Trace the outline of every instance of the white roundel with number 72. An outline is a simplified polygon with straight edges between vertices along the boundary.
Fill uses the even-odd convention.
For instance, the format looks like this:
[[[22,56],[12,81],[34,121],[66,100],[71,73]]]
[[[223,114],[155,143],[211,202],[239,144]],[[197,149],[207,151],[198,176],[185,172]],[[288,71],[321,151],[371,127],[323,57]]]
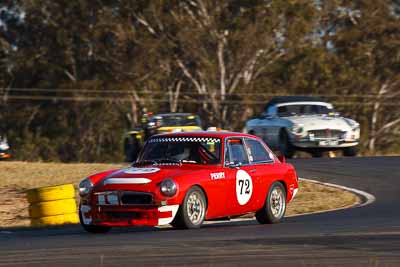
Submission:
[[[245,171],[243,170],[238,170],[236,174],[236,194],[238,202],[241,205],[245,205],[250,200],[253,190],[253,185],[251,176]]]

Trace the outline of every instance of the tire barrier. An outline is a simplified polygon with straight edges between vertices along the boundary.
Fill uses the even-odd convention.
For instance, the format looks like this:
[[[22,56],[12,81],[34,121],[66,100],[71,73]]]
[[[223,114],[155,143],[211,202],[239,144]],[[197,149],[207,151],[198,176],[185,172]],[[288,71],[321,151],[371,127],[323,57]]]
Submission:
[[[54,186],[31,189],[26,192],[27,199],[30,204],[29,209],[29,215],[31,219],[31,225],[34,226],[57,225],[68,224],[74,224],[79,222],[79,220],[75,198],[75,190],[73,184],[66,184],[64,185]]]
[[[74,213],[59,215],[43,217],[34,219],[33,217],[31,220],[31,226],[40,226],[53,225],[72,224],[77,224],[79,223],[79,219],[75,211]]]
[[[27,193],[27,198],[28,202],[32,204],[34,203],[51,201],[56,200],[66,199],[70,199],[75,197],[75,189],[73,184],[63,184],[65,185],[52,186],[33,189],[28,190]]]

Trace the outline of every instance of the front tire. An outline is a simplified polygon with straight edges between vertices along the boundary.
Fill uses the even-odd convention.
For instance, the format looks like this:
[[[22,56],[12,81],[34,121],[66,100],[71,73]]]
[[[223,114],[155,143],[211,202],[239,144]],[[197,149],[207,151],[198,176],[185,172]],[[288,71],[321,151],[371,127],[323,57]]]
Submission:
[[[111,227],[103,226],[90,225],[84,224],[84,222],[82,216],[81,208],[79,206],[79,217],[80,223],[83,228],[86,232],[93,233],[106,233],[110,231],[111,229]]]
[[[181,229],[189,229],[200,228],[205,218],[207,206],[206,198],[202,189],[197,186],[192,186],[194,187],[190,188],[186,194],[182,204],[179,209],[177,214],[173,222],[171,223],[173,227]]]
[[[261,224],[272,224],[281,222],[285,214],[286,208],[286,191],[282,183],[278,182],[274,182],[270,188],[266,199],[264,205],[260,210],[256,212],[256,217],[257,221]]]
[[[343,155],[348,157],[352,157],[357,156],[358,152],[358,148],[355,146],[353,147],[348,147],[343,149]]]
[[[292,144],[290,144],[289,136],[285,130],[281,130],[279,137],[279,150],[281,154],[287,158],[293,158],[294,154],[295,154],[295,150]]]

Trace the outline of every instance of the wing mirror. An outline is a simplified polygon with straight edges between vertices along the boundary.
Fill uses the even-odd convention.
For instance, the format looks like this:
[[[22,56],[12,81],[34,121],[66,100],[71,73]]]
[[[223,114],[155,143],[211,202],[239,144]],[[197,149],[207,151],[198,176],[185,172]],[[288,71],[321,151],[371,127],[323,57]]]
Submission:
[[[285,156],[281,155],[277,157],[279,158],[278,159],[281,163],[285,163],[286,161],[286,160]]]
[[[228,166],[231,168],[240,168],[241,165],[242,167],[242,163],[236,160],[237,161],[229,162]]]

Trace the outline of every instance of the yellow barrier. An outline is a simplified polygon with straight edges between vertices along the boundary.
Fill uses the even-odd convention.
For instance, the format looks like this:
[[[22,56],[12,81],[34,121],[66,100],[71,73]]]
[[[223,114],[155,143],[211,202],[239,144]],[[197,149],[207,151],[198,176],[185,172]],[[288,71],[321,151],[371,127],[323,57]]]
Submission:
[[[73,185],[74,184],[66,184],[64,185],[52,186],[33,189],[27,191],[27,199],[29,203],[33,204],[33,203],[49,201],[64,199],[70,199],[75,197],[75,189]]]
[[[30,204],[29,209],[29,214],[31,218],[31,226],[56,225],[74,223],[78,223],[79,221],[75,199],[75,190],[73,184],[66,184],[57,186],[45,187],[28,190],[26,194],[27,199]]]
[[[69,224],[75,224],[79,223],[79,219],[76,213],[77,212],[73,213],[60,215],[50,216],[33,219],[31,219],[31,225],[34,226],[56,225]]]

